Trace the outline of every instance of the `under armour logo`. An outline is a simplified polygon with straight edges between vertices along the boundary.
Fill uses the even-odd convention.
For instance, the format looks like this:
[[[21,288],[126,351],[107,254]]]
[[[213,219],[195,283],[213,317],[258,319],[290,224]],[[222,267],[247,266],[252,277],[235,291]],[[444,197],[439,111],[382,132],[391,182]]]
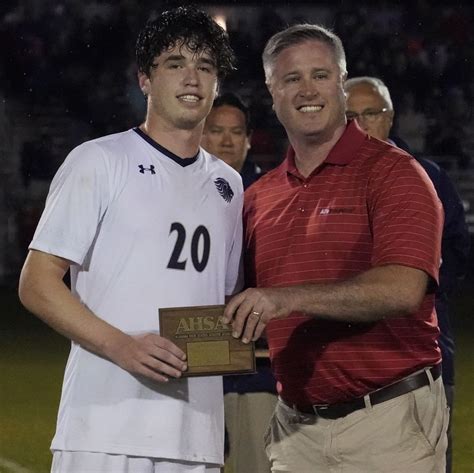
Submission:
[[[230,186],[230,184],[223,178],[217,178],[214,182],[218,191],[221,196],[226,202],[230,203],[234,195],[234,193]]]
[[[144,171],[150,171],[151,174],[156,174],[155,170],[155,166],[151,164],[149,168],[145,168],[144,165],[140,164],[139,166],[138,164],[139,172],[143,174],[146,172]]]

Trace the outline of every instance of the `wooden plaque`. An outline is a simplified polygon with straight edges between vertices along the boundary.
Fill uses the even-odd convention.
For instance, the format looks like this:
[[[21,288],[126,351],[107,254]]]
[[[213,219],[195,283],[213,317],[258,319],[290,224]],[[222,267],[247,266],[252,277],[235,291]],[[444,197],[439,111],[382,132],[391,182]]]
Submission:
[[[170,340],[185,352],[187,356],[188,369],[183,373],[183,377],[198,376],[208,376],[230,374],[247,374],[256,372],[255,355],[255,349],[253,341],[245,345],[240,339],[233,339],[231,326],[221,323],[225,305],[201,306],[159,309],[160,335]]]

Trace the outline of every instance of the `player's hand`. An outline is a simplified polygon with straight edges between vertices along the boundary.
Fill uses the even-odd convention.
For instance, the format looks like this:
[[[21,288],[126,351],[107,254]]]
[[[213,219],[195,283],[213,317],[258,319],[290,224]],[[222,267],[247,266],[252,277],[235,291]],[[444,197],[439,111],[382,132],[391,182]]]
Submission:
[[[250,288],[238,294],[231,299],[226,306],[223,319],[224,323],[232,324],[233,331],[232,335],[236,338],[242,337],[242,342],[247,343],[251,340],[255,341],[260,337],[267,324],[273,319],[278,319],[286,317],[293,311],[291,293],[288,288]]]
[[[115,347],[110,355],[111,360],[124,369],[132,374],[145,377],[157,382],[167,382],[169,377],[176,378],[181,377],[183,371],[187,370],[186,356],[184,352],[169,340],[158,335],[159,334],[149,334],[134,336],[126,335]]]

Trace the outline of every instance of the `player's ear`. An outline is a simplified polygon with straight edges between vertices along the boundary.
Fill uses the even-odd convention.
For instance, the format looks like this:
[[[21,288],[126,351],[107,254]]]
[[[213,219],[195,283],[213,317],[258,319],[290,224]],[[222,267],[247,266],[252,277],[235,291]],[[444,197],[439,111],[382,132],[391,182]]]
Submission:
[[[150,80],[148,76],[143,72],[139,71],[137,74],[138,78],[139,86],[142,92],[147,97],[150,93]]]

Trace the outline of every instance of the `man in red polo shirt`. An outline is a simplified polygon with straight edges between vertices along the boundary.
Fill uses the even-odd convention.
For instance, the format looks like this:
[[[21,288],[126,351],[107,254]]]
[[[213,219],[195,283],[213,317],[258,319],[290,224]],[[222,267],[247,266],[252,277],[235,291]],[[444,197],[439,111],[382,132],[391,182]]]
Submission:
[[[437,344],[438,330],[434,304],[440,261],[440,244],[443,218],[440,204],[430,180],[412,157],[387,143],[369,137],[353,121],[346,124],[344,82],[347,74],[344,50],[339,37],[317,25],[295,25],[273,36],[264,48],[263,59],[267,85],[272,96],[275,112],[286,130],[291,145],[285,161],[247,190],[245,207],[246,273],[248,289],[233,298],[226,307],[225,319],[233,324],[234,335],[246,342],[257,339],[266,329],[280,399],[266,435],[267,451],[274,472],[336,471],[341,472],[444,472],[448,414],[440,373],[440,351]]]

